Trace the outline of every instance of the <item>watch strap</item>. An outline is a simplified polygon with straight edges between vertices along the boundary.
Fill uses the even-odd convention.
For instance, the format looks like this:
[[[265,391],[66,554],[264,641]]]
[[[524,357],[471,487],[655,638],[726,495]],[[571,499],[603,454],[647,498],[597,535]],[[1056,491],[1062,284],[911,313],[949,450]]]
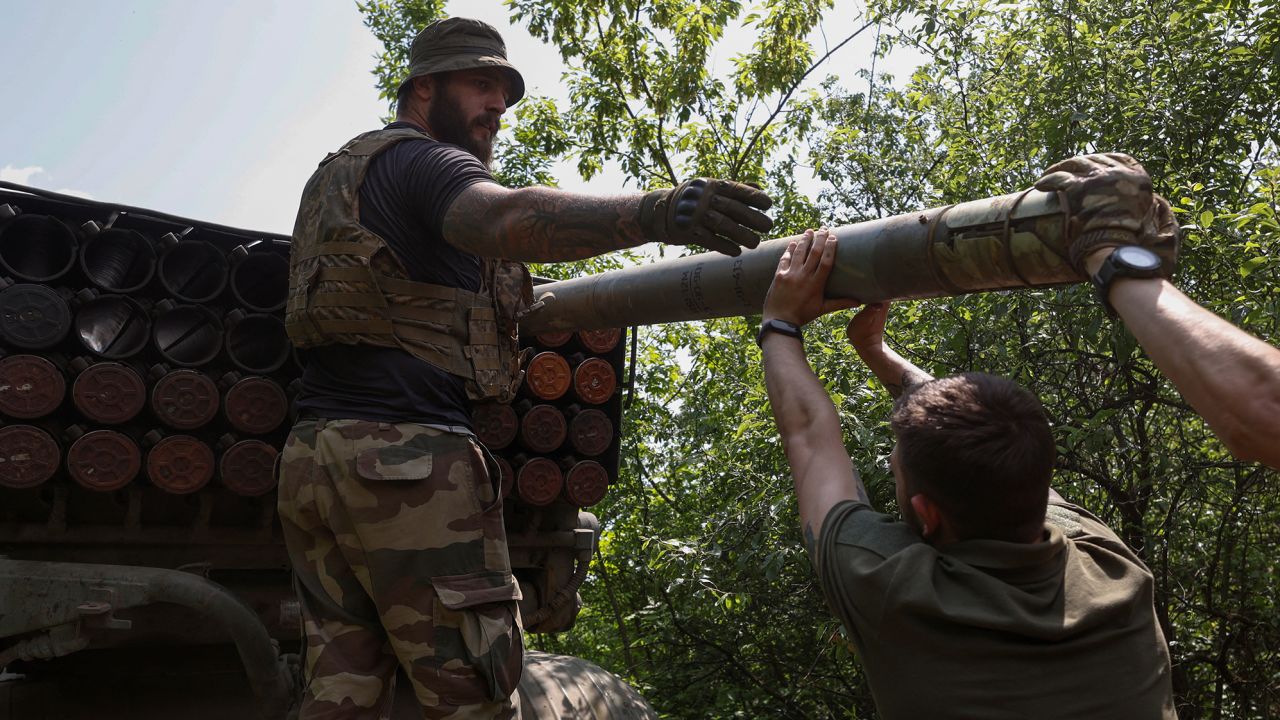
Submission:
[[[756,337],[756,342],[758,346],[762,346],[763,340],[766,334],[773,332],[793,337],[803,341],[803,333],[801,327],[793,323],[774,318],[763,321]]]
[[[1106,257],[1096,273],[1092,275],[1090,279],[1095,289],[1096,297],[1106,312],[1109,318],[1114,319],[1119,316],[1109,299],[1111,289],[1115,281],[1120,278],[1150,278],[1159,276],[1159,268],[1148,270],[1117,262],[1116,253],[1119,247]]]

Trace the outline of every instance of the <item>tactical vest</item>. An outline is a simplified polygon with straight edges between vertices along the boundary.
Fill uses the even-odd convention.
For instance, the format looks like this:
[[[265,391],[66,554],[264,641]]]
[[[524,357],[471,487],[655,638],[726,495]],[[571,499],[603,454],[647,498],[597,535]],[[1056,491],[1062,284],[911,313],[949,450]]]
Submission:
[[[431,137],[414,129],[391,129],[361,134],[324,159],[305,187],[293,234],[286,322],[289,337],[299,349],[337,343],[395,347],[465,380],[470,399],[510,402],[522,378],[516,320],[532,302],[530,275],[524,264],[482,257],[482,286],[479,293],[433,284],[413,281],[382,238],[359,224],[359,191],[372,160],[399,141]]]

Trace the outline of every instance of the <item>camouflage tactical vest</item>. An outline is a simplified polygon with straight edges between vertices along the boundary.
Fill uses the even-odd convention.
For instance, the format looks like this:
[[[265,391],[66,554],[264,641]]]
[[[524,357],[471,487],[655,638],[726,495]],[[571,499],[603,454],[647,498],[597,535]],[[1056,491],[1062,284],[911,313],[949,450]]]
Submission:
[[[391,129],[361,134],[324,159],[305,187],[293,233],[286,324],[290,339],[301,349],[335,343],[398,347],[418,358],[466,380],[467,395],[474,400],[491,399],[506,403],[513,398],[523,376],[515,321],[532,302],[531,278],[524,264],[482,257],[482,286],[479,293],[412,280],[383,239],[359,224],[359,192],[371,160],[399,141],[431,137],[413,129]]]

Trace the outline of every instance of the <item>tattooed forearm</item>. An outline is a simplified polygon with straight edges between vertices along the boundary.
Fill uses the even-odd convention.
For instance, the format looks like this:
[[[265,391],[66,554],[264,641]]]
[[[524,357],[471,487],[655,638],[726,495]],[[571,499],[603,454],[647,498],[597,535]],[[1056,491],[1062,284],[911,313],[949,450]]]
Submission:
[[[816,561],[817,545],[817,540],[813,528],[812,523],[805,521],[803,529],[805,548],[810,557]]]
[[[901,380],[897,383],[885,383],[885,387],[893,398],[898,398],[915,387],[920,385],[934,378],[915,367],[910,367],[902,373]]]
[[[638,211],[642,195],[608,197],[581,194],[540,187],[510,190],[488,182],[469,187],[453,202],[444,219],[443,233],[447,242],[478,255],[533,262],[551,262],[583,259],[617,249],[636,246],[646,242],[638,223]]]

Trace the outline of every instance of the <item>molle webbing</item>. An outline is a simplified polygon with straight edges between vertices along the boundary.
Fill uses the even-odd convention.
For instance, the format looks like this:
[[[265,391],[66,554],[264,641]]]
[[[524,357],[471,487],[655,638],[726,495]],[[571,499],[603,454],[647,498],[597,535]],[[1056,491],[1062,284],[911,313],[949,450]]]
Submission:
[[[359,190],[372,159],[398,141],[430,137],[413,129],[381,130],[359,136],[325,159],[306,186],[294,232],[286,325],[292,341],[301,348],[337,343],[397,347],[452,374],[466,379],[468,394],[475,399],[510,399],[521,377],[516,351],[514,317],[523,299],[507,302],[493,296],[497,275],[510,272],[512,263],[483,260],[481,293],[412,280],[382,239],[359,224]],[[527,278],[527,269],[517,267]]]

